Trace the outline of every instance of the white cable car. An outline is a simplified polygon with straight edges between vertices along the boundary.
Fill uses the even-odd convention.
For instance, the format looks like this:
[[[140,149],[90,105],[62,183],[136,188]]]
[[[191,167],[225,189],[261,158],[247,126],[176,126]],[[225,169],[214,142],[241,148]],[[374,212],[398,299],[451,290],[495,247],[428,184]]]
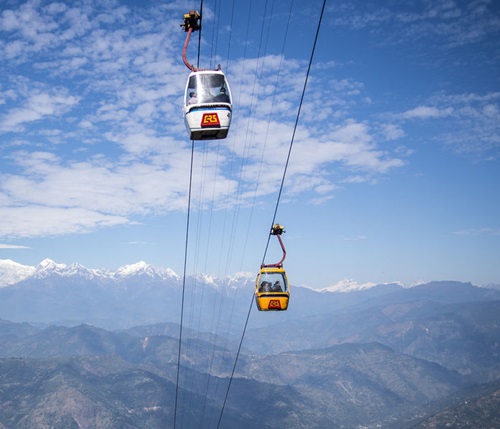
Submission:
[[[186,55],[190,37],[193,31],[201,30],[201,15],[196,11],[192,10],[184,15],[184,21],[181,25],[187,34],[182,54],[183,62],[191,71],[186,84],[184,104],[183,110],[186,127],[191,140],[223,139],[227,137],[231,121],[232,107],[231,96],[229,86],[224,74],[220,69],[220,64],[217,70],[207,70],[194,67],[187,59]]]
[[[230,88],[223,72],[219,70],[201,70],[191,72],[186,83],[184,107],[183,109],[186,128],[191,140],[223,139],[227,137],[231,120],[232,109]]]

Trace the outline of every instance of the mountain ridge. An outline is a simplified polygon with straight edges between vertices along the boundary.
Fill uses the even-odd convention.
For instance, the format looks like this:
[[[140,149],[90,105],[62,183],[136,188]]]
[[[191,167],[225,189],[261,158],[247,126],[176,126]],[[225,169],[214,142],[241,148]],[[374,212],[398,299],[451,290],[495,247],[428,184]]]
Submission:
[[[143,261],[124,265],[115,270],[100,268],[88,268],[76,262],[70,264],[58,263],[46,257],[36,266],[24,265],[10,259],[0,259],[0,288],[8,286],[30,278],[43,278],[51,276],[69,277],[80,276],[87,279],[109,279],[118,281],[135,276],[143,276],[165,280],[182,278],[174,270],[153,265]],[[378,286],[389,285],[394,285],[404,289],[411,288],[433,282],[419,282],[408,285],[398,281],[383,283],[366,282],[361,284],[352,279],[343,279],[325,288],[314,288],[304,285],[300,287],[323,293],[344,293],[364,291]],[[194,275],[206,283],[216,284],[224,281],[229,284],[243,280],[247,281],[255,279],[255,273],[239,272],[228,276],[224,279],[220,279],[208,274],[200,274]],[[489,284],[481,287],[499,289],[500,285]]]
[[[179,277],[172,269],[156,267],[143,261],[123,266],[114,271],[105,269],[90,269],[76,262],[68,265],[55,262],[47,257],[36,266],[31,266],[23,265],[9,259],[5,260],[0,260],[0,288],[15,284],[30,278],[45,278],[50,276],[71,277],[79,276],[88,279],[100,278],[103,279],[110,279],[118,281],[124,278],[143,275],[153,278],[169,279],[174,278],[178,279]]]
[[[175,322],[179,320],[183,291],[187,292],[185,298],[190,303],[185,307],[204,325],[212,324],[214,311],[224,314],[218,323],[229,324],[229,328],[237,335],[242,318],[248,313],[248,301],[253,300],[254,274],[240,273],[221,279],[202,274],[190,275],[183,279],[171,270],[157,268],[143,261],[125,266],[116,271],[90,270],[79,264],[63,265],[46,259],[34,270],[25,270],[20,264],[0,260],[0,283],[2,279],[2,268],[9,267],[22,273],[24,279],[0,288],[0,317],[15,322],[73,325],[87,323],[106,328],[127,328],[138,325],[165,322]],[[478,301],[500,299],[500,290],[480,288],[469,283],[443,281],[417,285],[406,288],[397,283],[376,285],[365,289],[346,292],[323,291],[292,285],[289,310],[280,314],[279,320],[286,321],[339,313],[352,306],[362,306],[366,309],[376,306],[382,301],[386,304],[427,299],[441,303],[467,301]],[[261,315],[253,321],[255,328],[266,327],[272,319],[270,315]],[[236,320],[231,321],[232,315],[226,313],[231,307]]]

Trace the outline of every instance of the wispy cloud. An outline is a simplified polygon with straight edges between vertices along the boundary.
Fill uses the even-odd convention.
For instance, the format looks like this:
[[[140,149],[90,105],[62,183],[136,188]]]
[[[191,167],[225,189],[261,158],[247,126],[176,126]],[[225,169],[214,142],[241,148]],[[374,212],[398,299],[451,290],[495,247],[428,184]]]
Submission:
[[[390,9],[381,6],[377,3],[368,3],[361,1],[337,2],[332,13],[335,26],[346,27],[359,30],[368,29],[376,39],[385,43],[398,44],[405,42],[425,41],[430,44],[447,48],[472,44],[500,33],[500,17],[493,1],[485,0],[459,3],[447,0],[418,0],[420,1],[394,3]],[[381,31],[382,26],[385,30]]]
[[[496,228],[486,227],[485,228],[465,229],[455,231],[452,233],[456,235],[467,236],[496,236],[500,235],[500,228]]]
[[[357,235],[359,236],[355,236],[345,237],[344,240],[347,241],[355,241],[366,240],[368,237],[365,235]]]
[[[434,139],[456,153],[481,159],[497,159],[500,155],[500,93],[494,92],[483,94],[470,93],[452,94],[440,92],[429,98],[427,105],[422,105],[398,114],[393,115],[396,120],[403,121],[401,126],[404,130],[405,121],[421,121],[426,128],[431,122],[435,129]],[[436,121],[436,120],[446,118],[446,121]]]
[[[98,228],[109,227],[129,223],[126,217],[103,214],[91,209],[77,208],[63,208],[32,205],[20,207],[2,207],[0,211],[3,221],[0,225],[0,235],[4,237],[25,237],[48,236],[89,232]]]
[[[440,109],[435,107],[425,106],[419,106],[417,107],[402,113],[401,116],[404,119],[414,119],[414,118],[418,119],[439,118],[449,116],[453,114],[453,108],[449,107],[448,108]]]
[[[27,246],[19,245],[14,245],[2,243],[0,243],[0,249],[28,249],[31,247]]]
[[[67,113],[78,102],[78,97],[73,96],[68,94],[65,89],[60,91],[52,91],[52,93],[38,93],[30,94],[20,107],[15,107],[9,110],[8,113],[0,117],[0,131],[23,131],[23,124],[41,120],[45,118],[53,118]]]

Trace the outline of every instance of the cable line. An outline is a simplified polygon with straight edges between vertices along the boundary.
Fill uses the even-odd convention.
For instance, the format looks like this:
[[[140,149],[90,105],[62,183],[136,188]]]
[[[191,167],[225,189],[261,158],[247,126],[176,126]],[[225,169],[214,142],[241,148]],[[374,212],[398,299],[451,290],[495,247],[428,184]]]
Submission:
[[[281,56],[275,81],[271,104],[270,112],[268,121],[260,159],[260,163],[258,172],[252,204],[252,211],[250,215],[249,226],[253,215],[253,209],[257,195],[261,175],[263,166],[263,162],[265,155],[265,150],[267,143],[270,129],[271,119],[273,116],[277,92],[278,84],[281,73],[284,57],[284,53],[289,27],[294,0],[290,1],[290,6],[288,14],[288,18],[284,35],[283,42],[281,50]],[[249,237],[250,228],[247,229],[247,234],[245,238],[245,247]],[[273,2],[271,12],[271,16],[274,9],[274,0]],[[242,261],[244,257],[242,254]],[[266,47],[267,45],[267,39],[266,41]]]
[[[279,190],[273,217],[272,225],[274,225],[280,201],[292,149],[304,98],[310,72],[321,25],[326,4],[326,0],[323,0],[323,4],[317,26],[316,33],[306,74],[300,101],[297,113],[288,153]],[[253,295],[247,315],[244,327],[233,367],[219,418],[217,429],[219,429],[222,419],[230,389],[241,350],[249,319],[253,302]],[[269,235],[263,258],[264,262],[267,251],[271,235]]]
[[[187,263],[188,249],[189,234],[190,214],[192,179],[193,168],[194,148],[194,140],[192,140],[189,187],[188,196],[187,218],[186,223],[185,244],[184,259],[183,278],[182,287],[181,310],[180,321],[178,353],[177,366],[176,387],[174,411],[174,421],[173,428],[176,428],[178,401],[179,390],[180,370],[181,351],[183,326],[184,308]]]
[[[179,339],[175,401],[174,412],[174,429],[176,428],[177,420],[179,397],[182,342],[183,329],[187,268],[188,251],[191,205],[193,178],[194,150],[194,141],[192,139],[190,173],[187,210],[183,276]],[[323,3],[319,19],[315,37],[307,70],[290,143],[281,181],[274,211],[272,224],[274,225],[278,210],[293,146],[306,90],[322,20],[327,0],[323,0]],[[243,342],[249,322],[253,300],[253,293],[234,362],[217,424],[218,429],[221,424],[227,401],[241,351]],[[198,43],[198,67],[200,62],[201,38],[201,27],[200,29]],[[265,260],[270,240],[270,234],[264,252],[263,262]],[[201,0],[200,7],[201,12],[203,8],[203,0]],[[243,152],[243,159],[245,156],[245,149]],[[212,368],[212,361],[209,367]],[[234,11],[234,1],[233,3],[233,13]],[[235,220],[233,218],[233,228]],[[261,34],[261,43],[262,39],[263,34]],[[228,48],[228,57],[229,55],[229,46]],[[203,404],[203,409],[205,408],[205,404]]]
[[[176,429],[177,417],[179,392],[180,372],[182,341],[184,311],[184,307],[186,284],[187,262],[188,253],[189,231],[192,187],[193,173],[194,147],[195,141],[191,140],[191,150],[190,169],[188,195],[186,224],[185,241],[183,272],[180,321],[177,363],[176,386],[175,396],[173,429]],[[199,67],[200,57],[201,35],[201,27],[199,30],[199,38],[197,58],[197,67]],[[203,6],[203,0],[200,0],[200,12],[202,12]]]
[[[245,322],[242,335],[239,344],[238,349],[229,380],[221,410],[218,421],[217,425],[217,429],[219,429],[229,394],[230,388],[233,380],[236,367],[240,354],[244,338],[248,324],[251,311],[253,303],[253,294],[252,297]]]
[[[195,405],[199,410],[202,417],[199,424],[202,425],[210,421],[210,414],[207,418],[205,411],[208,399],[210,399],[209,390],[213,382],[211,374],[214,372],[214,358],[216,353],[217,345],[215,341],[207,354],[208,364],[207,374],[209,375],[202,383],[202,387],[195,388],[202,398],[201,404]],[[205,303],[205,283],[201,282],[201,294],[195,294],[196,284],[196,279],[195,284],[191,290],[191,314],[197,314],[198,320],[198,325],[187,316],[183,324],[187,328],[192,328],[191,322],[194,322],[195,328],[189,332],[198,333],[202,332],[201,323],[203,310],[206,306]],[[214,309],[211,313],[211,318],[205,321],[209,333],[218,333],[224,312],[223,311],[227,297],[221,294],[219,299],[216,302],[208,304]],[[212,190],[212,200],[208,204],[210,214],[207,225],[208,231],[205,254],[205,269],[207,264],[211,237],[212,215],[214,208],[218,159],[221,145],[218,139],[217,152],[217,159],[214,171],[214,184]],[[197,272],[197,266],[198,254],[203,252],[200,245],[201,229],[201,225],[207,224],[206,221],[201,222],[203,209],[205,206],[205,200],[204,193],[202,190],[198,203],[199,212],[198,217],[198,228],[194,246],[195,262],[194,270]],[[215,0],[215,9],[214,30],[212,33],[212,49],[208,63],[213,64],[216,53],[214,51],[214,45],[217,52],[217,37],[220,33],[219,28],[218,9],[220,12],[219,0]],[[190,380],[183,380],[183,387],[188,391],[193,391],[195,384],[196,372],[192,371]],[[200,346],[200,342],[194,341],[190,350],[193,354],[193,356],[197,356]],[[191,404],[193,398],[190,394],[187,409],[192,409]],[[205,145],[204,155],[207,156],[209,145]],[[202,189],[204,189],[206,180],[203,178],[201,182]],[[233,295],[232,314],[234,313],[234,308],[235,298]],[[234,230],[230,237],[230,242],[234,237]],[[188,295],[186,301],[186,307],[190,301]],[[226,334],[226,342],[229,335],[229,328]],[[195,334],[190,340],[196,339],[198,335]],[[204,161],[202,165],[204,172],[206,164]],[[229,51],[228,50],[226,61],[226,65],[229,57]],[[221,243],[221,255],[224,246]],[[196,210],[196,204],[191,205]],[[200,310],[195,313],[195,307]],[[231,16],[231,24],[232,26],[233,16]],[[233,2],[233,15],[234,13],[234,0]],[[213,406],[209,411],[213,412]],[[218,384],[216,384],[216,391],[218,388]],[[224,232],[228,229],[224,227]],[[228,326],[232,326],[229,321]],[[183,340],[186,342],[187,338]]]
[[[299,104],[295,122],[288,153],[285,165],[274,212],[272,221],[271,226],[275,224],[277,212],[278,210],[283,188],[289,162],[294,141],[303,102],[312,64],[316,46],[322,21],[323,16],[326,4],[326,0],[323,0],[323,3],[319,19],[315,37],[312,49],[307,71]],[[262,262],[263,264],[267,253],[268,248],[271,236],[269,235],[266,246]]]

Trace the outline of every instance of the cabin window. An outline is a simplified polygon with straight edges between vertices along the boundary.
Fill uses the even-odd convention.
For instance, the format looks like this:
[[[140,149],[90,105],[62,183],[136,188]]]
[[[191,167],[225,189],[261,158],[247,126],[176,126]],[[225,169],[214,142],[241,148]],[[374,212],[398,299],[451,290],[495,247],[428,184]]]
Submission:
[[[259,292],[287,292],[287,287],[286,278],[284,273],[261,273],[259,280],[258,288]]]
[[[217,73],[196,73],[190,76],[186,93],[186,105],[204,103],[231,103],[231,97],[226,80],[223,74]]]

